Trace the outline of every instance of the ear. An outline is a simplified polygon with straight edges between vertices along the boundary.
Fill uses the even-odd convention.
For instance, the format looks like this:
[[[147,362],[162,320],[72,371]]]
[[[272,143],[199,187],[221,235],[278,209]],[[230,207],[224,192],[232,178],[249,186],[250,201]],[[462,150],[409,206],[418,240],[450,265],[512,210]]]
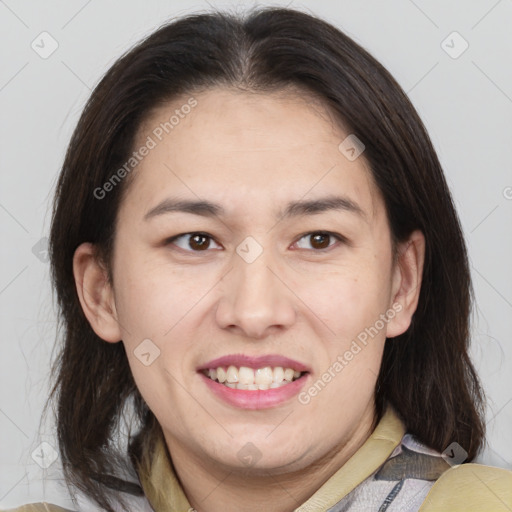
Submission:
[[[74,277],[80,302],[85,315],[95,333],[104,340],[112,343],[120,341],[122,337],[121,329],[117,320],[113,290],[108,280],[108,275],[106,270],[99,260],[95,246],[90,243],[83,243],[76,249],[73,259],[73,269]]]
[[[391,338],[397,336],[405,332],[410,326],[413,314],[416,310],[420,294],[425,253],[425,238],[421,231],[417,230],[412,233],[407,241],[401,243],[397,248],[397,258],[394,266],[392,280],[392,288],[390,308],[396,312],[395,316],[388,321],[386,332],[386,337]]]

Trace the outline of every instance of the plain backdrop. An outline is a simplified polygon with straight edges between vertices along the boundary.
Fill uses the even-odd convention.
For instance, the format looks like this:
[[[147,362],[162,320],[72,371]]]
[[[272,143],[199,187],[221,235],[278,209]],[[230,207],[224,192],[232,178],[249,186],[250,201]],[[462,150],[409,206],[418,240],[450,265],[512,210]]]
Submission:
[[[65,149],[86,99],[102,75],[124,51],[165,22],[183,14],[217,8],[241,11],[257,4],[251,2],[137,1],[62,0],[30,1],[0,0],[1,65],[0,70],[0,216],[1,230],[0,299],[1,328],[0,389],[0,508],[43,499],[66,506],[66,493],[59,485],[60,473],[58,460],[46,469],[39,467],[37,454],[51,460],[56,443],[50,427],[40,429],[40,416],[48,390],[48,372],[55,339],[55,314],[52,303],[45,243],[50,221],[50,201]],[[321,16],[347,33],[385,65],[408,94],[427,127],[445,171],[460,216],[469,249],[476,300],[473,322],[473,359],[483,381],[488,398],[487,422],[488,445],[479,458],[479,462],[512,469],[512,94],[512,4],[511,0],[436,1],[410,0],[366,0],[336,1],[319,0],[315,1],[263,3],[295,7]]]

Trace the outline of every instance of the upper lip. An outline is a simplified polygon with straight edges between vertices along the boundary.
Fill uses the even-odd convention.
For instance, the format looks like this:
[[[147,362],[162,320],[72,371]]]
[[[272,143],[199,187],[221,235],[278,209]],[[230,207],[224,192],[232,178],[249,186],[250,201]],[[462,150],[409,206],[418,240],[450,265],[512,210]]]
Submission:
[[[298,371],[305,372],[310,372],[310,369],[302,363],[284,356],[276,354],[270,354],[256,357],[240,354],[233,354],[220,357],[212,360],[198,367],[198,371],[213,369],[220,367],[234,366],[238,368],[242,366],[256,369],[270,366],[271,367],[280,366],[284,368],[291,368]]]

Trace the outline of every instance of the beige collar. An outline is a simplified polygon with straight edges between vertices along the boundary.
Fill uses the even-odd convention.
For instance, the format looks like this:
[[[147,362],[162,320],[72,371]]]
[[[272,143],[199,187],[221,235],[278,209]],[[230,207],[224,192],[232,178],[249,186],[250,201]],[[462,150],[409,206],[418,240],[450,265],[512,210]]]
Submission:
[[[365,442],[349,460],[303,504],[297,508],[294,512],[304,512],[314,510],[326,510],[333,506],[379,468],[399,444],[405,432],[405,427],[392,408],[388,407],[374,431]],[[151,505],[156,512],[188,512],[192,510],[173,468],[163,436],[162,434],[157,440],[154,451],[147,468],[139,467],[139,477],[145,494]]]

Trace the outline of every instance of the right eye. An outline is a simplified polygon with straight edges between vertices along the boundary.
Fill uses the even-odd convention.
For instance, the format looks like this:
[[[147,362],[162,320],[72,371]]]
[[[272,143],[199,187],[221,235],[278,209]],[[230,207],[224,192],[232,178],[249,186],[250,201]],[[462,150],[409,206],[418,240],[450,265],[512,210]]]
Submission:
[[[205,251],[210,248],[211,243],[214,239],[209,234],[201,232],[192,232],[190,233],[183,233],[170,238],[166,242],[166,244],[172,243],[181,249],[190,252],[200,252]]]

